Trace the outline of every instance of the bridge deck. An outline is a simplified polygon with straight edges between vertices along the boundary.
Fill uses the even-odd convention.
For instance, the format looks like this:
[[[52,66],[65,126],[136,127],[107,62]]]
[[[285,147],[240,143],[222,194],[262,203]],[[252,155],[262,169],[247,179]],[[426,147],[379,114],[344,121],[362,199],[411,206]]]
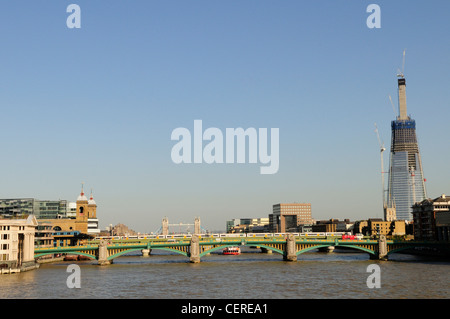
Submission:
[[[150,249],[162,249],[189,256],[191,247],[191,238],[183,238],[181,239],[133,239],[109,240],[106,244],[108,259],[110,260],[131,251]],[[214,238],[199,238],[198,244],[200,248],[200,258],[208,253],[230,246],[257,246],[272,250],[281,254],[286,254],[287,239],[280,237],[256,237]],[[320,247],[339,246],[357,249],[373,255],[377,255],[379,242],[377,240],[365,239],[361,240],[353,239],[317,239],[295,238],[295,252],[297,255]],[[99,253],[100,241],[94,240],[75,246],[39,247],[35,246],[35,257],[38,257],[49,254],[79,254],[98,259]],[[442,243],[432,243],[409,241],[401,241],[387,240],[387,253],[396,252],[404,249],[421,246],[430,246],[442,245]]]

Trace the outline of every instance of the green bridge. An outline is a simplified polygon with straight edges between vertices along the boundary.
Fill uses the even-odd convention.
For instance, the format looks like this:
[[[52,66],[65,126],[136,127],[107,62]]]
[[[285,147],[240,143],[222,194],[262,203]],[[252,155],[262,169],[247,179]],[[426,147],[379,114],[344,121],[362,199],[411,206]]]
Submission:
[[[256,246],[282,255],[285,261],[296,261],[298,255],[316,249],[339,246],[357,250],[368,253],[371,259],[386,260],[390,254],[404,250],[422,247],[450,250],[450,243],[385,240],[384,236],[377,240],[348,240],[336,239],[332,240],[322,239],[306,239],[289,235],[283,238],[214,238],[195,236],[188,239],[147,239],[137,240],[133,239],[123,240],[102,240],[92,241],[85,245],[49,247],[47,248],[35,247],[35,258],[53,254],[60,254],[81,255],[97,260],[100,265],[111,264],[115,258],[133,251],[142,251],[145,255],[155,248],[180,254],[189,258],[189,262],[198,263],[200,259],[210,253],[227,247],[242,246]]]

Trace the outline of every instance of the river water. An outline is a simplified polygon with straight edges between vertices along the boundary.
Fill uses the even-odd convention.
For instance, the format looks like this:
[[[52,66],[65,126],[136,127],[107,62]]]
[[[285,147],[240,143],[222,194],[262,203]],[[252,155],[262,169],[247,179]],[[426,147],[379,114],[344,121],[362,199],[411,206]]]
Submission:
[[[427,258],[403,254],[392,255],[389,261],[374,261],[369,259],[368,254],[343,251],[337,251],[330,253],[310,252],[299,255],[297,262],[285,262],[279,254],[264,254],[255,249],[245,248],[240,256],[228,256],[217,254],[203,257],[200,264],[190,264],[187,257],[165,253],[161,251],[153,251],[151,256],[130,255],[116,258],[113,264],[108,266],[98,266],[95,261],[61,262],[42,264],[39,269],[27,272],[0,276],[0,298],[38,299],[45,298],[134,299],[148,298],[179,299],[254,299],[357,298],[369,299],[376,298],[450,298],[450,261],[438,261]],[[80,288],[68,288],[67,279],[72,273],[67,271],[67,267],[74,263],[80,266]],[[380,267],[380,288],[369,288],[367,282],[372,273],[367,267],[373,263]]]

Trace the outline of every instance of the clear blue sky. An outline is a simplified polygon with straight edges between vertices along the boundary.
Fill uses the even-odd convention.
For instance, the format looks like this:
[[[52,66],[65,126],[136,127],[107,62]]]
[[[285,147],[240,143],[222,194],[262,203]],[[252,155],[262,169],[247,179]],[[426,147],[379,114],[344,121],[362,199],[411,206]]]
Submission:
[[[396,73],[402,62],[402,53],[405,48],[408,113],[415,118],[429,197],[450,193],[450,36],[450,1],[270,1],[264,0],[228,1],[131,1],[37,0],[4,2],[0,11],[0,51],[1,161],[0,198],[31,197],[42,199],[64,199],[75,201],[83,181],[87,192],[93,187],[101,227],[121,222],[140,232],[156,231],[166,215],[171,223],[193,223],[195,216],[199,216],[205,229],[224,230],[226,220],[243,217],[267,217],[274,204],[282,202],[311,202],[314,219],[382,217],[379,146],[373,125],[376,121],[386,146],[390,146],[390,122],[395,116],[387,95],[397,104]],[[202,119],[204,128],[280,128],[280,168],[276,175],[259,175],[259,164],[175,165],[171,159],[171,131],[178,127],[193,128],[194,119]],[[68,29],[66,8],[71,2],[81,6],[81,29]],[[381,29],[368,29],[366,8],[371,2],[381,6]],[[390,160],[386,151],[385,164]]]

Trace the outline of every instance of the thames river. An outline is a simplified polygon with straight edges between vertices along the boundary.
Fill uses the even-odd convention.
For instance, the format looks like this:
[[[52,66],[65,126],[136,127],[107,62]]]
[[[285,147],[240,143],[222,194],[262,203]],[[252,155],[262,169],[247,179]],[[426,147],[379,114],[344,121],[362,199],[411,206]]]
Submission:
[[[58,262],[43,265],[37,270],[16,274],[0,275],[0,298],[38,299],[42,298],[97,299],[149,298],[180,299],[250,299],[361,298],[365,299],[390,298],[450,298],[450,261],[438,261],[427,258],[403,254],[392,255],[390,261],[374,261],[369,259],[368,254],[337,251],[329,253],[317,252],[310,252],[299,255],[297,262],[284,262],[280,254],[263,254],[257,249],[245,248],[240,256],[228,256],[217,254],[203,257],[200,264],[190,264],[188,258],[180,255],[172,255],[156,250],[148,257],[137,255],[123,256],[115,259],[113,264],[108,266],[97,266],[96,261]],[[68,288],[67,280],[71,273],[67,271],[67,267],[74,263],[80,266],[80,288]],[[372,273],[368,271],[368,265],[378,264],[380,272],[380,288],[369,288],[367,284],[368,278]]]

